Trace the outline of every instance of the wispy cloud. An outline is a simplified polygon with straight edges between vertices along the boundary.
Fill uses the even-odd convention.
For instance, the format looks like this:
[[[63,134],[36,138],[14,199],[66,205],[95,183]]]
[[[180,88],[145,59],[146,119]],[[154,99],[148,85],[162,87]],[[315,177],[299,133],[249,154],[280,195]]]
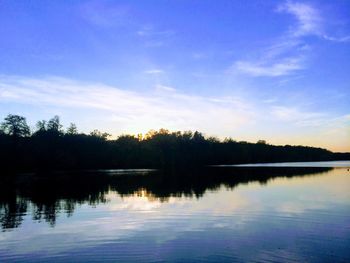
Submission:
[[[172,130],[200,130],[209,135],[218,135],[222,138],[226,136],[235,136],[236,138],[254,141],[264,135],[270,143],[284,143],[305,144],[328,147],[333,144],[334,140],[330,141],[329,133],[338,140],[339,144],[338,150],[344,148],[341,143],[349,140],[348,136],[350,115],[338,116],[320,111],[312,111],[304,109],[301,105],[286,106],[274,98],[263,102],[263,105],[258,105],[241,97],[229,96],[201,96],[184,93],[170,86],[159,84],[153,89],[141,92],[129,91],[113,86],[96,83],[87,83],[59,77],[32,78],[16,76],[0,76],[0,103],[10,103],[20,109],[17,113],[25,115],[27,111],[40,109],[44,107],[46,111],[59,113],[64,120],[77,122],[79,128],[81,123],[94,123],[91,128],[88,124],[83,130],[88,131],[96,127],[113,134],[146,132],[151,129],[166,128]],[[284,135],[282,139],[278,139],[281,134],[280,129],[286,129],[291,134],[288,138]],[[305,134],[312,132],[312,137],[305,137]],[[266,122],[270,126],[275,128],[266,127]],[[297,137],[294,141],[293,133]],[[263,129],[267,128],[265,135]]]
[[[313,35],[317,36],[326,40],[338,42],[345,42],[350,41],[350,36],[332,36],[327,33],[325,28],[327,23],[326,19],[324,17],[318,9],[310,4],[303,3],[297,2],[288,1],[278,7],[276,11],[288,13],[294,16],[297,21],[297,25],[290,28],[290,34],[296,37],[300,37],[308,35]]]
[[[162,85],[158,84],[157,86],[156,84],[156,90],[159,91],[174,92],[176,91],[176,89],[172,87],[164,85]]]
[[[288,1],[278,7],[277,11],[281,12],[285,12],[290,14],[294,16],[297,20],[297,26],[292,26],[291,30],[291,34],[296,37],[313,34],[317,35],[321,34],[322,30],[322,21],[318,10],[312,6],[308,4]]]
[[[291,106],[271,106],[266,114],[267,119],[273,119],[273,123],[279,123],[277,127],[281,130],[283,129],[283,135],[281,132],[275,133],[268,141],[274,141],[279,144],[290,144],[305,145],[328,148],[334,151],[349,151],[350,139],[350,114],[342,114],[344,115],[333,114],[329,112],[309,110],[300,105],[295,105]],[[285,139],[287,135],[288,140]]]
[[[271,109],[272,116],[277,119],[282,121],[289,122],[299,126],[321,126],[325,124],[325,122],[329,121],[330,117],[326,114],[321,112],[316,112],[304,111],[296,107],[276,106],[272,106]]]
[[[327,130],[340,129],[345,129],[346,126],[348,131],[350,128],[350,114],[348,114],[337,116],[332,116],[331,114],[323,112],[308,111],[296,106],[291,107],[283,106],[271,106],[271,113],[273,117],[284,122],[289,122],[294,124],[292,125],[303,126],[316,127],[323,128],[327,128]]]
[[[229,134],[239,127],[253,120],[254,115],[249,108],[249,104],[241,100],[223,97],[206,97],[184,94],[169,86],[158,85],[156,90],[145,93],[128,91],[112,86],[100,84],[88,84],[67,79],[51,77],[41,79],[1,76],[0,81],[0,101],[4,102],[19,103],[25,105],[40,106],[73,109],[77,112],[93,110],[94,114],[98,113],[120,130],[119,132],[145,132],[151,129],[157,129],[162,127],[181,130],[196,129],[213,134]]]
[[[164,71],[160,69],[148,69],[150,70],[145,70],[144,73],[149,74],[157,74],[155,75],[160,74],[164,73]]]
[[[259,58],[251,60],[239,60],[234,63],[231,69],[232,71],[236,71],[255,77],[277,77],[289,75],[293,74],[305,68],[305,53],[312,49],[306,45],[302,41],[293,38],[287,37],[288,38],[283,38],[283,42],[279,40],[273,44],[263,49]]]
[[[88,1],[84,3],[80,7],[80,13],[83,18],[87,21],[94,25],[102,27],[106,27],[123,26],[127,24],[132,23],[132,16],[130,16],[130,11],[128,7],[124,5],[114,4],[110,2],[102,0],[103,1],[97,1],[91,0],[93,1]]]
[[[157,30],[154,26],[149,25],[145,26],[144,26],[139,30],[135,33],[145,42],[145,46],[150,47],[160,47],[164,45],[175,33],[173,30]]]
[[[323,38],[327,40],[338,42],[349,42],[350,40],[350,36],[340,37],[336,37],[327,35],[323,35]]]
[[[158,30],[158,31],[153,28],[155,27],[149,26],[144,26],[144,27],[136,32],[138,36],[142,37],[146,37],[157,36],[167,37],[171,36],[175,34],[175,32],[171,30]]]
[[[277,77],[280,76],[288,75],[295,71],[303,69],[303,67],[300,63],[301,59],[291,57],[293,58],[288,58],[281,61],[270,64],[262,62],[237,61],[235,64],[235,68],[240,71],[256,77],[263,76]]]
[[[287,1],[277,7],[277,12],[292,14],[298,23],[290,26],[289,30],[274,41],[275,43],[262,50],[260,57],[249,60],[239,60],[235,62],[231,68],[231,71],[243,73],[255,77],[277,77],[289,75],[299,72],[301,70],[306,68],[306,54],[313,48],[308,44],[306,44],[305,39],[306,36],[315,36],[327,40],[339,42],[343,42],[350,41],[350,36],[340,37],[336,37],[330,36],[325,33],[324,26],[325,22],[318,9],[311,5],[310,4]]]

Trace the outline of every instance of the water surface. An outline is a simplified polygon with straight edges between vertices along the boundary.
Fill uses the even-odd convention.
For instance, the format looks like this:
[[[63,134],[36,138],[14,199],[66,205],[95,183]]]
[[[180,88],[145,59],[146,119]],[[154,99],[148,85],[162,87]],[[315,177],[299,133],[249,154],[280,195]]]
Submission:
[[[329,164],[325,167],[244,167],[213,167],[198,171],[187,171],[165,174],[151,170],[131,171],[120,170],[68,172],[45,175],[23,175],[16,179],[2,179],[0,187],[0,262],[84,262],[105,261],[134,262],[155,261],[262,262],[350,262],[350,172],[345,167],[331,168]]]
[[[350,164],[349,161],[319,161],[317,162],[290,162],[270,163],[260,163],[248,164],[228,165],[218,165],[218,167],[223,166],[221,167],[225,166],[229,167],[231,166],[242,167],[332,167],[330,168],[343,167],[350,168]]]

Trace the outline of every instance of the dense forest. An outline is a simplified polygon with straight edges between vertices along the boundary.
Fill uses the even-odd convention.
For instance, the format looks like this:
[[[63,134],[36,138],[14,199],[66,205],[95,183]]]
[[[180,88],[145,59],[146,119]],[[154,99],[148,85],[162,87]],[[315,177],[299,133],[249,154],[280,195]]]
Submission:
[[[206,165],[270,162],[339,160],[350,159],[350,153],[334,153],[325,149],[301,146],[277,146],[271,145],[262,140],[255,143],[250,143],[227,138],[222,141],[214,137],[206,137],[198,131],[173,132],[163,129],[149,132],[145,135],[122,135],[114,140],[109,140],[110,134],[94,130],[89,134],[79,133],[75,124],[71,124],[68,128],[64,130],[59,117],[55,116],[47,121],[38,121],[35,130],[30,129],[24,117],[10,114],[1,122],[0,135],[0,163],[3,171],[11,172],[26,171],[43,171],[57,169],[84,169],[107,168],[163,168],[196,167]]]

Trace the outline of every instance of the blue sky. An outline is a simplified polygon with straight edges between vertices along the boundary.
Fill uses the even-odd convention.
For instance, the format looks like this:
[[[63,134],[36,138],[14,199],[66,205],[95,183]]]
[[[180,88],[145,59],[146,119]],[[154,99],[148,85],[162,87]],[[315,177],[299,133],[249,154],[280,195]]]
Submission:
[[[34,128],[36,120],[47,119],[58,113],[65,125],[74,122],[82,132],[88,132],[96,128],[110,133],[116,136],[123,133],[144,133],[151,129],[166,128],[172,130],[196,130],[222,138],[230,136],[238,140],[256,141],[262,138],[273,144],[298,144],[324,147],[336,151],[350,151],[350,26],[350,1],[114,1],[1,1],[0,2],[0,119],[11,113],[25,115]]]

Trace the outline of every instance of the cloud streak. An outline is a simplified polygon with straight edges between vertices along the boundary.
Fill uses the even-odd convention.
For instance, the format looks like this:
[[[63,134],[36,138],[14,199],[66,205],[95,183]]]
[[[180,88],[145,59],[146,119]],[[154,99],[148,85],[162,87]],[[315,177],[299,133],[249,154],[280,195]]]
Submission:
[[[145,41],[145,46],[150,47],[160,47],[167,43],[175,34],[176,33],[172,30],[157,30],[151,25],[147,25],[149,26],[143,26],[142,29],[138,30],[136,33],[138,37],[144,41]]]
[[[277,39],[277,43],[270,46],[263,51],[259,58],[251,60],[239,60],[234,63],[231,69],[231,71],[245,74],[254,77],[279,77],[294,74],[306,68],[305,63],[306,57],[306,53],[312,49],[312,47],[306,44],[304,38],[307,36],[315,36],[327,40],[337,42],[345,42],[350,41],[350,36],[340,37],[335,37],[327,35],[324,31],[324,22],[319,11],[314,7],[308,4],[288,1],[280,5],[276,10],[277,12],[291,14],[297,21],[296,25],[292,25],[287,32]]]
[[[303,69],[303,67],[300,62],[302,60],[298,58],[288,58],[281,61],[270,64],[261,62],[236,61],[235,68],[240,71],[248,74],[255,77],[265,76],[274,77],[288,75],[295,71]]]
[[[295,107],[277,106],[273,106],[271,112],[273,117],[284,122],[290,122],[298,126],[320,126],[325,125],[326,122],[329,121],[329,117],[327,114],[318,112],[313,112],[301,111],[299,108]]]
[[[144,73],[149,74],[155,74],[155,75],[164,73],[164,71],[160,69],[150,69],[145,71],[144,72]]]
[[[297,27],[293,28],[290,33],[294,36],[297,37],[314,34],[317,35],[321,34],[322,30],[322,20],[319,13],[317,9],[308,4],[288,1],[281,5],[276,10],[280,12],[285,12],[291,14],[296,18],[298,23]]]
[[[313,35],[317,36],[326,40],[338,42],[345,42],[350,41],[350,36],[346,36],[338,37],[328,35],[325,31],[325,27],[326,21],[324,20],[320,11],[313,6],[303,3],[288,1],[278,7],[276,11],[288,13],[292,15],[296,18],[297,22],[297,26],[292,28],[290,34],[295,37],[300,37],[309,35]]]
[[[229,134],[241,126],[253,120],[254,115],[251,110],[248,103],[239,98],[223,97],[205,97],[183,94],[172,88],[161,85],[156,89],[147,93],[133,92],[102,84],[88,84],[67,79],[52,77],[38,79],[8,76],[1,76],[0,81],[0,102],[6,102],[17,103],[25,105],[65,108],[77,111],[90,111],[97,112],[116,127],[122,127],[124,132],[145,132],[151,129],[158,129],[162,127],[170,129],[191,130],[198,129],[205,132],[214,133]]]
[[[350,115],[338,116],[322,112],[308,111],[297,105],[292,107],[272,105],[268,107],[265,102],[261,105],[245,100],[240,97],[227,96],[221,97],[190,95],[168,86],[158,84],[154,89],[141,92],[129,91],[112,86],[96,83],[87,83],[59,77],[32,78],[16,76],[0,76],[0,103],[9,103],[17,107],[17,114],[26,115],[27,112],[44,108],[48,112],[59,113],[64,120],[76,122],[79,127],[81,123],[88,123],[86,132],[96,127],[115,135],[123,133],[144,133],[152,129],[166,128],[170,130],[199,130],[209,135],[217,135],[223,138],[227,136],[253,141],[263,138],[272,143],[293,143],[329,147],[329,144],[334,144],[334,139],[328,140],[330,134],[339,141],[339,150],[344,148],[344,142],[348,136]],[[289,133],[281,139],[281,127]],[[310,135],[312,131],[312,137],[305,137],[305,133]]]

